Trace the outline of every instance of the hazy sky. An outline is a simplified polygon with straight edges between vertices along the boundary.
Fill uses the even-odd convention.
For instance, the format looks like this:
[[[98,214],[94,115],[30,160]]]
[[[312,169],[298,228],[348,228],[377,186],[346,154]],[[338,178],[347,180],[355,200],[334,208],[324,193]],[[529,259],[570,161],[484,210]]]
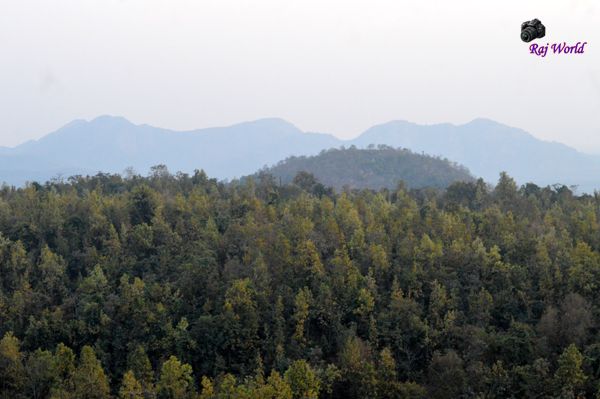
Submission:
[[[285,118],[304,130],[328,132],[343,138],[351,138],[372,125],[398,118],[420,123],[463,123],[479,116],[526,129],[538,137],[563,142],[588,152],[600,152],[600,3],[596,0],[413,0],[245,0],[0,0],[0,145],[13,145],[41,136],[76,118],[90,119],[102,114],[122,115],[135,122],[175,129],[208,127],[273,116]],[[547,36],[540,43],[587,41],[585,55],[530,56],[527,45],[519,40],[520,22],[537,17],[547,26]]]

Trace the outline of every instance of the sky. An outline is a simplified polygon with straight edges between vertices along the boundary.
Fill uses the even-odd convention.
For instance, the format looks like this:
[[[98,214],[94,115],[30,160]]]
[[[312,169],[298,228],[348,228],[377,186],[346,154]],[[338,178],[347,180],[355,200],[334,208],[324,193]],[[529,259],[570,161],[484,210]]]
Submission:
[[[352,138],[373,125],[399,119],[424,124],[449,123],[462,124],[480,116],[527,130],[538,138],[561,142],[590,153],[600,153],[600,3],[596,0],[364,0],[0,0],[0,146],[12,146],[47,134],[74,119],[89,119],[106,114],[124,116],[133,122],[180,130],[226,125],[267,117],[283,117],[303,130],[331,133],[341,138]],[[520,41],[520,23],[536,17],[544,22],[548,35],[539,44],[588,42],[584,54],[535,56],[529,53],[529,45]]]

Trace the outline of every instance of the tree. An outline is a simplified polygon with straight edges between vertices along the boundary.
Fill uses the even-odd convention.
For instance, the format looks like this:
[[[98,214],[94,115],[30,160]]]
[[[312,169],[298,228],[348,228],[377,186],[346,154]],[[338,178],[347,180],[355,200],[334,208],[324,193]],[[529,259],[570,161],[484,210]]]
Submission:
[[[69,399],[69,394],[73,389],[72,384],[73,380],[72,378],[76,368],[76,356],[72,349],[61,343],[57,345],[53,359],[52,367],[54,371],[56,380],[51,389],[51,399]]]
[[[267,380],[265,384],[260,385],[255,388],[253,394],[252,398],[261,399],[291,399],[297,396],[293,396],[292,389],[286,380],[283,379],[277,371],[273,370]]]
[[[235,280],[225,294],[225,301],[222,314],[222,330],[225,338],[222,349],[228,363],[232,369],[244,374],[254,369],[254,363],[257,357],[258,324],[259,320],[256,308],[255,295],[254,291],[251,287],[249,278],[240,280]]]
[[[419,303],[413,298],[404,294],[397,280],[393,281],[390,291],[390,298],[387,308],[380,317],[382,326],[383,344],[391,349],[397,364],[400,379],[415,379],[414,372],[424,366],[425,361],[424,357],[426,349],[427,335],[427,327],[421,318],[421,309]]]
[[[201,380],[201,390],[200,394],[199,399],[213,399],[215,393],[213,383],[211,379],[205,376],[203,376]]]
[[[141,185],[132,190],[129,199],[129,211],[131,222],[134,225],[145,223],[146,224],[151,224],[152,220],[156,214],[158,206],[158,199],[156,193],[149,187],[145,185]]]
[[[53,385],[57,382],[57,375],[54,366],[54,359],[52,353],[45,350],[38,349],[28,355],[24,368],[26,376],[24,390],[26,396],[33,399],[47,398]]]
[[[23,356],[20,350],[20,342],[11,332],[7,332],[0,341],[0,395],[4,398],[15,398],[20,396],[25,382],[25,378],[23,362]]]
[[[40,274],[40,278],[37,283],[40,291],[46,295],[49,304],[60,304],[66,293],[66,274],[65,276],[66,267],[63,258],[53,253],[46,245],[42,250],[38,267]]]
[[[378,365],[378,375],[377,398],[384,399],[416,399],[425,398],[427,393],[425,388],[413,382],[406,382],[402,383],[397,380],[396,364],[391,352],[388,348],[384,348],[379,354]]]
[[[509,176],[506,172],[501,172],[499,180],[494,190],[494,194],[498,199],[501,205],[506,209],[510,208],[511,206],[516,205],[515,201],[517,197],[517,186],[515,180]]]
[[[75,398],[88,399],[105,399],[110,397],[110,390],[107,378],[100,362],[96,357],[94,350],[89,346],[84,346],[81,351],[78,365],[71,377],[72,394]]]
[[[297,250],[298,254],[296,261],[297,267],[297,274],[303,278],[302,284],[307,284],[311,286],[315,285],[323,276],[325,272],[318,250],[314,242],[310,240],[307,240],[300,243]]]
[[[555,374],[555,380],[557,389],[564,393],[569,393],[576,396],[580,393],[584,383],[587,378],[582,368],[583,360],[583,356],[575,345],[571,344],[563,351],[558,360],[558,368]]]
[[[463,361],[455,351],[449,350],[447,353],[443,354],[438,351],[434,352],[432,360],[428,370],[429,392],[431,398],[449,398],[447,397],[458,398],[463,394],[465,389],[466,377],[463,365]]]
[[[376,395],[377,383],[377,372],[373,363],[371,351],[368,345],[359,338],[355,336],[350,336],[346,341],[340,353],[339,364],[340,362],[341,380],[339,386],[340,391],[336,394],[349,398],[358,398],[373,397]]]
[[[119,399],[144,399],[144,391],[141,384],[135,377],[134,373],[130,369],[124,374],[119,394]]]
[[[600,277],[600,257],[597,252],[593,251],[588,243],[579,241],[575,247],[571,256],[573,265],[568,270],[568,278],[569,288],[587,298],[592,299],[598,298],[597,291],[600,286],[598,281]]]
[[[564,299],[561,305],[560,327],[564,343],[573,343],[577,345],[581,345],[585,343],[588,336],[588,330],[592,325],[592,318],[591,307],[588,301],[578,294],[570,293]]]
[[[320,385],[320,380],[309,364],[304,360],[297,360],[292,363],[286,371],[284,375],[285,380],[290,387],[293,394],[293,399],[316,399],[319,397]]]
[[[303,171],[299,171],[293,179],[293,184],[297,185],[302,189],[308,192],[318,195],[322,195],[325,191],[325,187],[319,182],[313,174]]]
[[[521,397],[549,397],[553,389],[552,378],[550,371],[550,363],[544,358],[535,359],[532,364],[515,367],[512,377],[517,382],[512,393],[516,396]]]
[[[168,360],[163,363],[157,385],[157,391],[159,399],[188,399],[193,397],[195,393],[193,381],[192,368],[189,364],[182,364],[175,356],[171,356]]]
[[[79,300],[77,304],[79,308],[80,319],[90,335],[96,335],[102,327],[107,328],[108,318],[104,311],[103,306],[108,294],[110,288],[108,279],[101,265],[97,264],[86,278],[79,284]]]
[[[139,345],[128,355],[127,362],[127,369],[132,372],[135,379],[141,386],[145,396],[147,397],[154,394],[154,373],[149,359],[143,346]]]
[[[307,342],[305,333],[307,321],[309,316],[309,308],[312,297],[310,290],[306,287],[305,287],[299,291],[295,298],[295,312],[293,317],[295,321],[295,328],[292,338],[302,349]]]

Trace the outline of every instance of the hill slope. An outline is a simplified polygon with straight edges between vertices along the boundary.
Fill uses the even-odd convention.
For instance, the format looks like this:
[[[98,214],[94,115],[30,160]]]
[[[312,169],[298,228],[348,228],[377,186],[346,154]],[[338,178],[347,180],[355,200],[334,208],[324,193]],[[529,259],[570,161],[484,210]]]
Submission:
[[[520,183],[532,181],[543,186],[558,183],[573,185],[579,185],[582,190],[591,191],[595,188],[600,188],[600,157],[581,153],[563,144],[539,140],[525,131],[485,119],[477,119],[469,123],[457,126],[448,124],[422,126],[402,121],[395,121],[372,127],[350,143],[362,147],[372,143],[381,143],[395,147],[409,148],[414,151],[442,156],[466,166],[474,175],[495,183],[500,171],[506,171]]]
[[[280,179],[285,183],[291,182],[298,172],[303,171],[311,173],[324,185],[334,187],[339,190],[343,187],[379,189],[383,187],[390,188],[396,187],[399,182],[403,181],[411,188],[433,187],[444,188],[456,181],[469,181],[473,180],[467,169],[443,159],[425,155],[416,154],[408,150],[381,146],[377,149],[359,149],[355,147],[347,149],[333,149],[321,152],[319,155],[307,157],[291,157],[264,171]]]

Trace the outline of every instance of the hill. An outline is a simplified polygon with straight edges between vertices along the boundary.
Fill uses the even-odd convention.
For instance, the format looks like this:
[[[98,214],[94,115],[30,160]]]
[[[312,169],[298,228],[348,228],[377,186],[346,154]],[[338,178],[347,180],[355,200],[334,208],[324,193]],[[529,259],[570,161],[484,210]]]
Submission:
[[[600,187],[600,157],[584,154],[562,144],[539,140],[522,130],[484,119],[478,119],[463,125],[440,124],[424,126],[402,121],[394,121],[372,127],[355,139],[341,140],[329,134],[308,133],[281,119],[263,119],[229,126],[180,132],[143,125],[136,125],[120,117],[103,116],[90,121],[77,120],[38,140],[30,141],[13,148],[0,148],[0,182],[19,185],[29,180],[43,181],[60,175],[91,174],[98,172],[119,173],[129,166],[144,175],[155,164],[165,164],[173,171],[192,172],[197,169],[203,169],[210,175],[219,179],[230,179],[251,174],[266,165],[272,165],[290,156],[313,156],[325,149],[354,145],[359,148],[366,148],[371,144],[381,144],[447,158],[468,168],[474,176],[482,177],[489,182],[496,182],[500,171],[506,171],[520,183],[532,182],[543,186],[558,183],[579,186],[579,191],[590,192]]]
[[[449,124],[427,125],[418,125],[403,121],[395,121],[372,127],[350,143],[362,147],[373,143],[408,148],[414,151],[445,157],[466,166],[476,176],[484,178],[487,182],[496,182],[499,172],[506,171],[520,183],[533,182],[542,186],[560,183],[579,186],[579,190],[590,192],[600,187],[600,157],[584,154],[563,144],[539,140],[525,131],[485,119],[477,119],[466,124],[457,126]]]
[[[308,157],[304,156],[288,158],[274,166],[263,170],[286,183],[290,183],[299,172],[303,171],[311,173],[324,185],[334,187],[339,190],[346,186],[359,189],[379,189],[383,187],[393,189],[401,180],[411,188],[431,187],[444,188],[457,181],[470,181],[474,180],[466,168],[441,158],[417,154],[405,149],[395,149],[384,145],[377,148],[361,149],[354,147],[343,149],[334,149],[323,151],[318,155]]]

